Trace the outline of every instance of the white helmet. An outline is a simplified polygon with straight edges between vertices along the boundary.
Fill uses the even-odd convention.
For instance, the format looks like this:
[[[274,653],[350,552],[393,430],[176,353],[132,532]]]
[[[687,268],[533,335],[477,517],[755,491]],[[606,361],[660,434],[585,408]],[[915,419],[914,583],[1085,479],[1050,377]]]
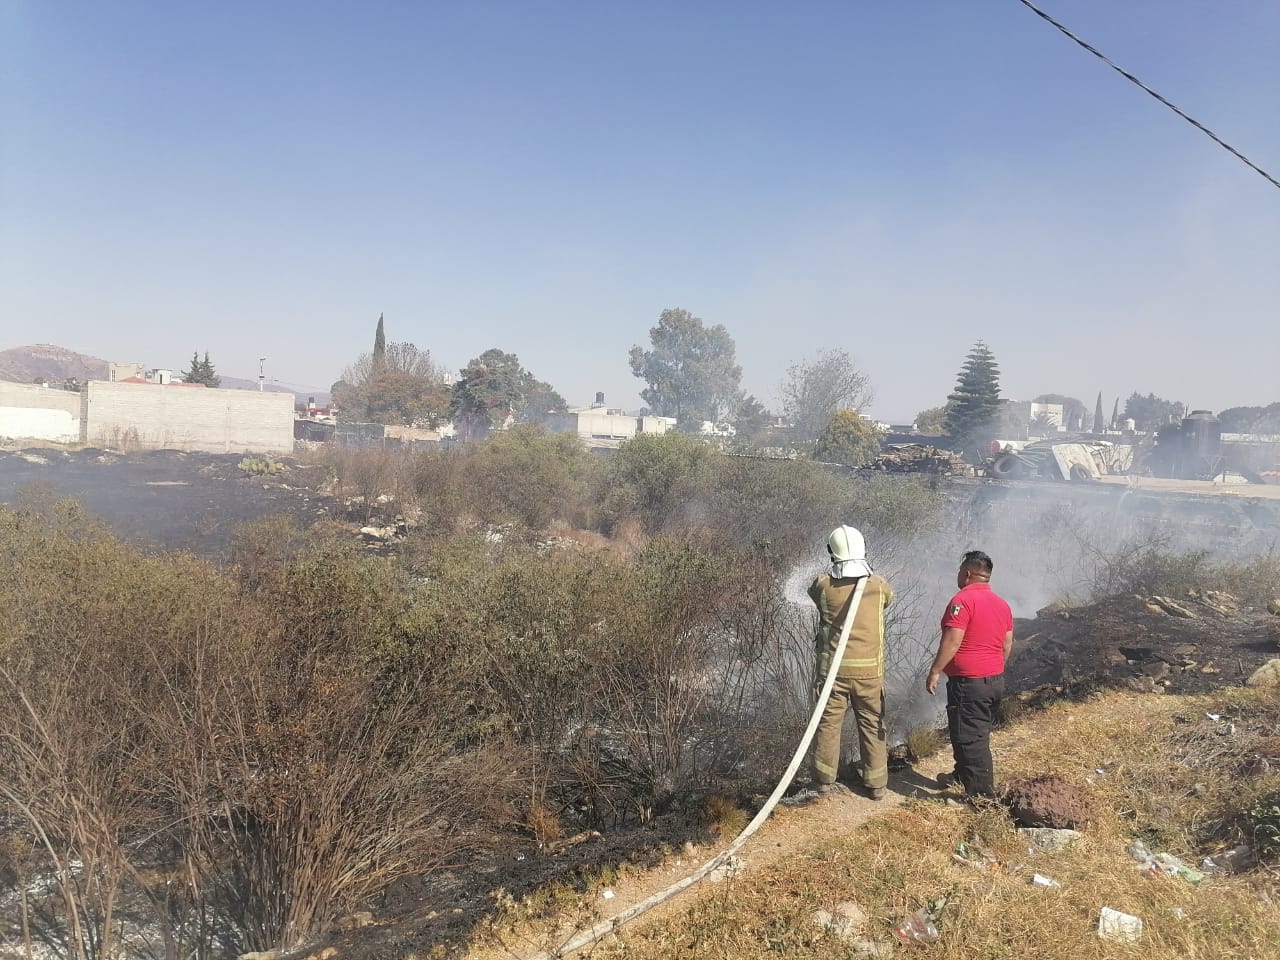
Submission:
[[[827,549],[832,560],[834,577],[840,579],[870,576],[871,570],[866,560],[866,550],[864,537],[857,528],[847,525],[842,525],[834,530],[828,538]]]

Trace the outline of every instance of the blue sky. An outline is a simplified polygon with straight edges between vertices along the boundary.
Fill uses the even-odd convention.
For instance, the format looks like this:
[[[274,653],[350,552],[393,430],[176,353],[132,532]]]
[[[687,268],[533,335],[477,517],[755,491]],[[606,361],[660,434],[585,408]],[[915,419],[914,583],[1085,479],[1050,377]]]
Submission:
[[[0,0],[0,347],[46,341],[107,358],[177,366],[207,348],[221,373],[252,378],[263,355],[270,378],[324,388],[370,343],[378,313],[386,313],[389,340],[412,340],[455,370],[490,346],[511,351],[574,404],[604,389],[612,405],[640,405],[626,358],[666,306],[683,306],[734,335],[747,389],[772,404],[787,365],[829,347],[848,349],[873,377],[876,415],[896,421],[943,400],[972,341],[986,338],[1001,364],[1006,395],[1071,392],[1089,403],[1140,390],[1212,408],[1280,400],[1280,191],[1012,0],[848,0],[836,3],[683,2],[113,3]],[[1280,175],[1280,6],[1267,0],[1043,0],[1043,7],[1271,171]]]

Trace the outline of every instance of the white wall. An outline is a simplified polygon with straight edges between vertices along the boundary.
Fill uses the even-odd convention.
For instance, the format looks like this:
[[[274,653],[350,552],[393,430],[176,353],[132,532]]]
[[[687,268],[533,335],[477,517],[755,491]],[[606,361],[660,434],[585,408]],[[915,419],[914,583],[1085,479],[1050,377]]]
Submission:
[[[157,448],[224,453],[279,453],[293,450],[294,399],[293,394],[225,389],[205,389],[183,385],[133,384],[91,381],[85,385],[81,410],[81,442],[95,446]]]
[[[76,443],[79,439],[81,430],[79,418],[81,395],[75,392],[35,385],[0,382],[0,437],[16,439],[35,439],[63,443]]]

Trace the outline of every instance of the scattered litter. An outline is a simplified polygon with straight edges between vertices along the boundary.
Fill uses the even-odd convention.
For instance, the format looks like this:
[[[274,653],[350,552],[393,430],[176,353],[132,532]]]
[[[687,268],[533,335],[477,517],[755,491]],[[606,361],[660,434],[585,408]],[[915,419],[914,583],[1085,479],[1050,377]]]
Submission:
[[[1083,835],[1078,831],[1071,829],[1039,828],[1025,828],[1019,828],[1018,832],[1032,844],[1028,851],[1029,853],[1044,852],[1056,852],[1066,848],[1079,841]]]
[[[994,857],[976,845],[959,842],[951,858],[956,862],[985,872],[996,872],[1002,869],[1001,863]]]
[[[1094,773],[1098,775],[1105,775],[1107,771],[1103,768],[1096,768]]]
[[[1156,877],[1178,877],[1196,885],[1205,879],[1205,875],[1169,853],[1152,853],[1141,840],[1135,840],[1127,849],[1131,857],[1138,862],[1138,868],[1149,876]]]
[[[1057,888],[1061,886],[1059,882],[1043,875],[1037,873],[1032,876],[1032,882],[1034,885],[1051,888]]]
[[[1181,907],[1172,907],[1170,910],[1171,915],[1180,920],[1186,919],[1186,915],[1185,910]]]
[[[1212,721],[1217,722],[1221,720],[1221,715],[1213,713],[1206,712],[1205,717]]]
[[[610,889],[605,889],[602,893],[602,898],[607,900],[615,898],[615,892]]]
[[[1097,930],[1098,936],[1104,939],[1120,942],[1136,942],[1142,937],[1143,923],[1140,918],[1103,906],[1101,910]]]
[[[936,942],[941,938],[937,923],[947,902],[943,898],[928,903],[900,921],[893,929],[894,936],[903,943],[915,945]]]
[[[1206,858],[1201,862],[1201,869],[1205,874],[1216,873],[1239,873],[1251,869],[1256,863],[1256,859],[1248,846],[1243,844]]]

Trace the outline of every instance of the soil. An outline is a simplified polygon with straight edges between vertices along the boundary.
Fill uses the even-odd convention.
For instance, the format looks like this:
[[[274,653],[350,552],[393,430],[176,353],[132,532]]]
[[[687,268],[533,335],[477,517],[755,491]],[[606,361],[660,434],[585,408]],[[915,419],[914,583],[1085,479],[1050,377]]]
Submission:
[[[329,500],[317,493],[324,469],[289,458],[273,458],[282,468],[271,476],[251,476],[238,468],[243,456],[161,451],[127,454],[88,448],[71,452],[60,449],[37,448],[0,452],[0,502],[10,503],[43,490],[79,500],[89,512],[103,519],[120,538],[144,547],[189,551],[213,558],[223,554],[238,524],[284,513],[305,526],[329,516]]]

